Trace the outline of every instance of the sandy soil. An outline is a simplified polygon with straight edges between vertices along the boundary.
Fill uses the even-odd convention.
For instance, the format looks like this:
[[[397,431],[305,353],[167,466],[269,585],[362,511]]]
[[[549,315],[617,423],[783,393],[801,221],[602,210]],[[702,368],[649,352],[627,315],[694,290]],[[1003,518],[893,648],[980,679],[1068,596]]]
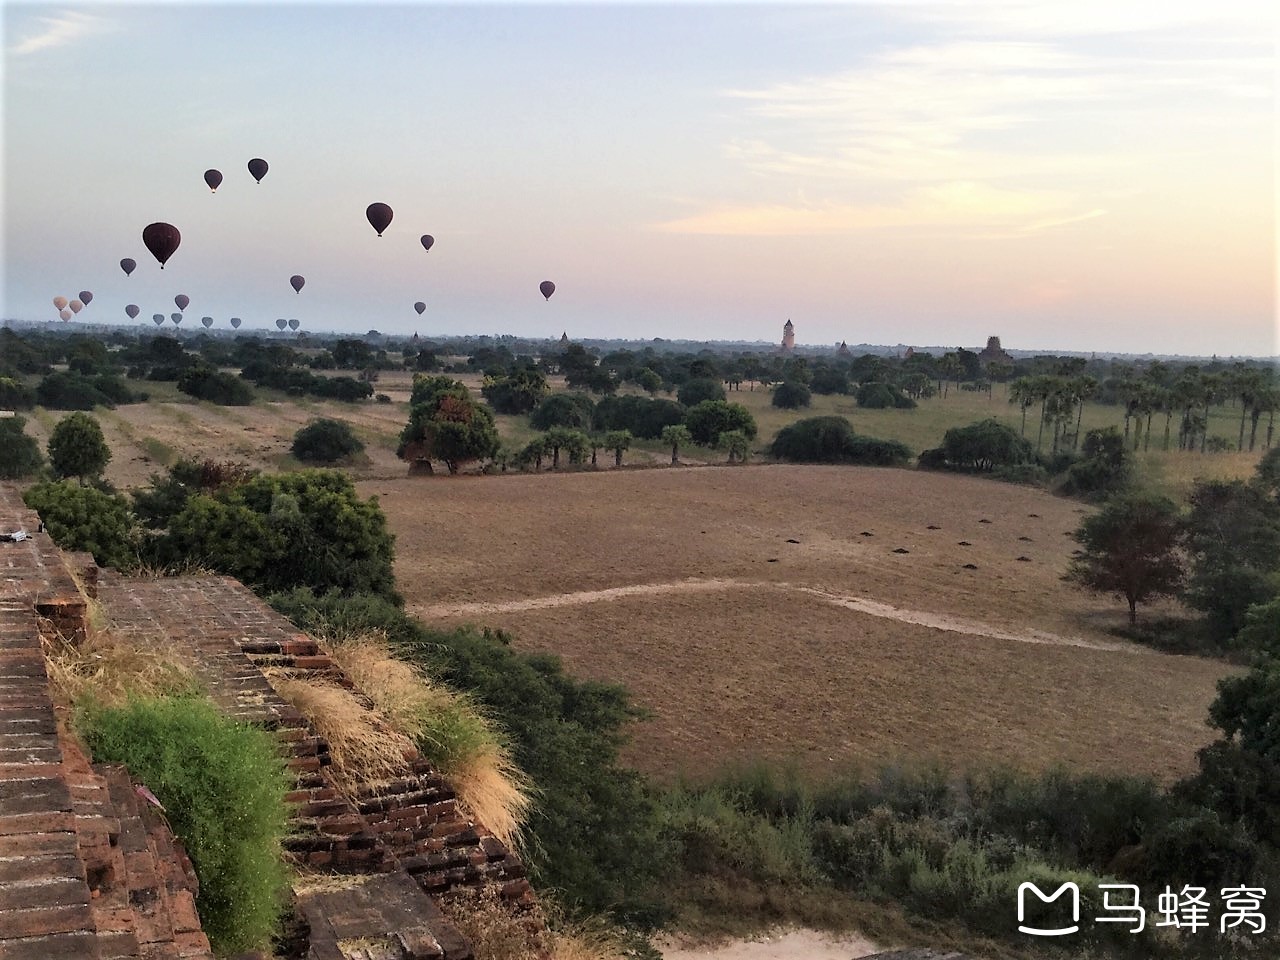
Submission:
[[[714,945],[695,945],[676,940],[659,941],[657,945],[665,960],[854,960],[874,954],[879,949],[865,938],[847,935],[834,936],[808,929],[791,929],[775,931],[750,940],[736,940]]]
[[[639,726],[627,758],[654,776],[698,775],[725,763],[766,756],[817,771],[856,763],[876,765],[934,758],[955,764],[1043,767],[1062,762],[1079,769],[1141,771],[1167,780],[1185,773],[1210,734],[1203,722],[1222,665],[1158,654],[1117,641],[1104,628],[1123,619],[1123,604],[1084,593],[1060,581],[1075,544],[1069,537],[1085,507],[1034,490],[969,478],[894,470],[774,466],[519,476],[404,479],[361,483],[362,493],[378,495],[397,535],[397,577],[412,611],[440,624],[477,622],[510,628],[523,648],[558,653],[577,675],[626,683],[652,718]]]

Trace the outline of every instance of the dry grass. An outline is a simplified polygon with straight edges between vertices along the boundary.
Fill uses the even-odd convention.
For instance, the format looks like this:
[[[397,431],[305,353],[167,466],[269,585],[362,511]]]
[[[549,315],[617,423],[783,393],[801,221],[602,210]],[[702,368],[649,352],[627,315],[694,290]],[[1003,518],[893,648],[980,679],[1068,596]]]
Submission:
[[[294,706],[329,745],[335,779],[342,788],[349,792],[407,775],[409,768],[409,759],[415,752],[412,741],[393,727],[380,713],[365,706],[350,691],[331,683],[292,676],[285,670],[266,670],[268,680],[279,695]]]
[[[502,900],[496,889],[491,886],[475,891],[461,891],[439,899],[438,904],[445,915],[471,943],[475,960],[543,960],[552,956],[552,935],[546,930],[544,917],[536,908],[519,915]]]
[[[61,638],[45,637],[44,646],[47,670],[55,701],[69,705],[90,701],[106,706],[118,705],[135,696],[156,697],[189,694],[198,691],[199,685],[190,667],[163,641],[144,644],[140,641],[124,640],[113,634],[100,615],[91,618],[88,636],[79,646]]]
[[[341,669],[374,703],[394,728],[411,739],[451,782],[466,813],[478,821],[509,846],[518,846],[521,829],[532,803],[531,784],[502,743],[496,729],[471,700],[428,679],[410,665],[392,656],[384,635],[368,634],[330,644],[329,653]]]

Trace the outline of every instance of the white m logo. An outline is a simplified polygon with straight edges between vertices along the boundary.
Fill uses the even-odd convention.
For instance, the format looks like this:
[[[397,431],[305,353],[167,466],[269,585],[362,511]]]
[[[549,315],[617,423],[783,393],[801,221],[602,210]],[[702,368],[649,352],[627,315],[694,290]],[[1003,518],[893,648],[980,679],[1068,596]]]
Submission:
[[[1035,936],[1061,936],[1075,933],[1079,931],[1080,899],[1079,887],[1073,882],[1065,882],[1054,892],[1047,897],[1034,883],[1024,882],[1018,886],[1018,932]],[[1072,926],[1055,929],[1044,929],[1025,926],[1025,895],[1028,890],[1033,892],[1042,903],[1052,903],[1068,891],[1071,895]]]

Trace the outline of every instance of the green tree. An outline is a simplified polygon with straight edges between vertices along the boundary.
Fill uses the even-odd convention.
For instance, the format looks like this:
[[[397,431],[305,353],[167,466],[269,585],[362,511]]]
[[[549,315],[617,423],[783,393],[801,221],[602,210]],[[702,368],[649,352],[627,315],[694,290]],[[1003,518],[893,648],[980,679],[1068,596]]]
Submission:
[[[580,430],[558,427],[553,427],[543,435],[544,447],[552,453],[552,470],[559,468],[561,450],[564,449],[572,463],[580,463],[585,459],[585,455],[589,445],[589,440],[587,434]]]
[[[685,417],[684,423],[695,443],[708,446],[715,444],[721,433],[737,430],[747,435],[749,439],[755,437],[758,429],[755,420],[747,408],[740,404],[723,401],[706,400],[699,403],[689,410]]]
[[[16,378],[0,376],[0,410],[20,410],[31,409],[36,403],[35,392]]]
[[[397,455],[413,464],[430,470],[430,461],[434,459],[444,462],[450,474],[455,474],[467,463],[492,457],[496,454],[500,443],[492,413],[474,400],[464,384],[446,377],[415,377],[409,421],[401,434]]]
[[[100,476],[112,457],[100,426],[95,418],[85,413],[77,412],[69,415],[57,423],[52,432],[47,445],[49,460],[55,476],[62,478],[76,477],[82,482]]]
[[[1032,462],[1034,458],[1029,442],[1017,434],[1009,427],[992,418],[979,422],[946,430],[942,446],[947,464],[954,469],[990,472],[999,467],[1013,466]]]
[[[645,368],[636,375],[635,381],[638,386],[651,396],[653,396],[663,387],[663,381],[660,375],[650,368]]]
[[[9,480],[17,480],[29,478],[38,473],[43,466],[43,460],[37,440],[25,434],[25,419],[19,416],[0,419],[0,479]]]
[[[663,428],[661,435],[662,442],[670,445],[672,450],[671,463],[675,464],[679,463],[678,455],[679,447],[692,441],[692,436],[687,427],[681,424],[668,426]]]
[[[801,383],[793,381],[784,381],[774,388],[771,402],[773,406],[783,409],[797,409],[810,406],[811,401],[811,393],[809,388]]]
[[[611,430],[604,434],[603,439],[604,447],[613,451],[615,459],[615,466],[621,468],[622,464],[624,451],[630,448],[633,438],[630,432],[626,430]]]
[[[486,377],[481,388],[482,395],[498,413],[514,415],[529,414],[550,391],[546,375],[535,366],[525,365],[504,376],[498,377]]]
[[[1130,622],[1135,624],[1137,604],[1154,597],[1174,595],[1181,586],[1184,574],[1182,563],[1178,555],[1179,523],[1177,506],[1166,497],[1142,493],[1124,495],[1110,501],[1096,514],[1087,518],[1073,536],[1084,548],[1070,566],[1065,578],[1095,591],[1123,596],[1128,601]]]
[[[729,463],[744,462],[748,459],[750,451],[750,439],[742,430],[730,430],[720,434],[717,445],[727,450]]]
[[[1008,392],[1009,402],[1018,404],[1021,411],[1021,426],[1020,435],[1025,438],[1026,432],[1026,421],[1027,411],[1035,402],[1037,398],[1034,380],[1030,377],[1019,377],[1010,384]]]
[[[591,428],[596,405],[588,395],[576,392],[552,393],[544,398],[532,412],[529,419],[531,426],[539,430],[548,430],[556,426],[584,430]]]
[[[902,443],[857,435],[846,418],[837,416],[823,416],[803,419],[780,429],[769,450],[776,459],[797,462],[839,463],[881,466],[904,466],[912,454]]]
[[[26,505],[37,512],[53,540],[64,550],[90,552],[99,566],[127,570],[136,566],[139,558],[139,533],[126,500],[121,496],[64,480],[34,485],[25,491],[23,498]]]
[[[350,425],[342,421],[319,418],[311,421],[295,433],[291,451],[296,458],[306,463],[317,464],[334,464],[363,452],[365,446],[356,436]]]
[[[677,393],[678,401],[688,407],[694,406],[704,401],[725,401],[726,393],[720,381],[711,377],[695,377],[682,385]]]
[[[1067,494],[1095,498],[1105,498],[1121,491],[1129,484],[1132,474],[1132,458],[1125,446],[1124,438],[1115,426],[1091,430],[1085,436],[1082,459],[1070,465],[1060,492]]]

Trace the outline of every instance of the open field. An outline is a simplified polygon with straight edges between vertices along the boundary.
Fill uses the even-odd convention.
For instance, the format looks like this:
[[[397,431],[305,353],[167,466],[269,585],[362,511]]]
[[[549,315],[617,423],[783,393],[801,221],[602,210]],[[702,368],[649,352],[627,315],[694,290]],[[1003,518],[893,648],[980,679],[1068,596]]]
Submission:
[[[1222,664],[1162,655],[1114,641],[1104,628],[1121,620],[1124,605],[1082,593],[1060,582],[1083,506],[1036,491],[972,478],[861,468],[755,466],[496,477],[377,480],[361,483],[362,493],[378,495],[397,535],[397,577],[411,609],[433,624],[472,622],[511,628],[521,648],[558,653],[579,676],[624,682],[653,717],[640,725],[628,758],[654,776],[697,775],[724,763],[756,756],[795,761],[813,772],[853,763],[899,763],[931,759],[972,766],[1008,763],[1035,769],[1062,762],[1077,768],[1148,773],[1168,780],[1191,769],[1195,749],[1211,738],[1203,722]]]

